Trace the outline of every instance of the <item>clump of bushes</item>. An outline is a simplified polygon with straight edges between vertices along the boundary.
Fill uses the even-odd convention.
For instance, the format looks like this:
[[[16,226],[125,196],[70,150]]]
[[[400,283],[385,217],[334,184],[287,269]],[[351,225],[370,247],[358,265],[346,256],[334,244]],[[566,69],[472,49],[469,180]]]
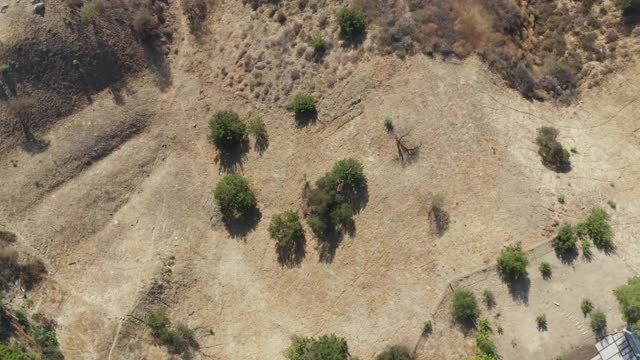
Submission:
[[[614,293],[619,303],[623,316],[628,323],[634,323],[640,320],[640,277],[636,276],[628,279],[627,284],[618,287],[614,289]]]
[[[341,35],[346,37],[350,37],[355,36],[361,34],[365,31],[366,25],[366,19],[365,14],[361,11],[353,7],[347,6],[339,11],[337,15],[337,22],[339,26]]]
[[[519,279],[521,277],[526,274],[526,268],[528,264],[528,260],[526,255],[523,251],[520,244],[508,246],[502,250],[500,255],[497,260],[498,270],[503,278],[510,281]]]
[[[375,357],[376,360],[413,360],[407,348],[400,346],[394,346]]]
[[[552,271],[551,265],[547,262],[542,262],[539,267],[539,270],[543,278],[547,279],[551,277]]]
[[[146,324],[150,327],[153,335],[157,340],[168,347],[171,352],[178,353],[182,353],[188,350],[190,346],[194,343],[193,331],[186,326],[181,324],[177,325],[174,329],[170,329],[171,322],[163,311],[159,310],[155,311],[148,311],[145,317]]]
[[[552,246],[558,253],[565,254],[572,252],[576,250],[576,243],[577,239],[576,234],[574,230],[571,226],[567,224],[562,226],[556,236],[552,241]]]
[[[232,219],[238,219],[248,214],[251,210],[255,209],[257,202],[254,192],[251,190],[247,181],[244,177],[236,174],[232,174],[224,177],[217,185],[214,191],[214,197],[219,207],[222,214],[226,217]]]
[[[312,114],[316,112],[316,102],[314,96],[304,95],[299,95],[294,98],[291,105],[290,109],[297,114]]]
[[[593,331],[597,334],[602,334],[606,329],[607,325],[607,321],[606,316],[600,309],[597,309],[591,313],[591,326]]]
[[[566,171],[570,169],[570,153],[556,140],[559,133],[557,129],[550,127],[543,127],[538,130],[538,135],[536,139],[536,143],[540,147],[538,152],[542,158],[544,165],[556,171]]]
[[[609,249],[613,247],[613,233],[609,224],[608,223],[608,214],[603,208],[594,208],[588,218],[577,226],[577,232],[580,237],[587,237],[593,241],[593,242],[598,248]]]
[[[215,113],[209,122],[210,132],[210,141],[220,149],[229,149],[238,146],[245,140],[246,134],[246,126],[240,119],[239,115],[232,111],[222,111]]]
[[[540,314],[536,316],[536,321],[537,327],[538,329],[543,331],[547,330],[547,322],[546,315],[544,314]]]
[[[479,312],[476,298],[474,293],[465,289],[459,288],[454,290],[453,301],[453,307],[452,311],[454,319],[459,323],[463,324],[473,320],[477,317]]]
[[[345,339],[332,334],[330,335],[324,335],[317,338],[311,337],[304,337],[294,336],[292,339],[292,343],[286,351],[285,357],[290,360],[317,360],[334,359],[336,360],[349,359],[350,357],[348,349],[348,345]]]
[[[586,298],[582,300],[581,305],[581,310],[584,316],[585,315],[590,314],[594,307],[592,302],[590,299]]]
[[[359,161],[352,159],[346,159],[337,162],[334,166],[332,171],[321,178],[316,183],[316,189],[311,190],[307,186],[304,196],[307,200],[309,207],[309,213],[308,222],[314,233],[319,237],[324,237],[339,226],[344,227],[349,225],[354,211],[348,200],[354,197],[366,183],[366,179],[363,172],[363,166]]]
[[[632,325],[631,330],[637,333],[636,334],[636,335],[640,335],[640,320],[639,320],[634,324]]]

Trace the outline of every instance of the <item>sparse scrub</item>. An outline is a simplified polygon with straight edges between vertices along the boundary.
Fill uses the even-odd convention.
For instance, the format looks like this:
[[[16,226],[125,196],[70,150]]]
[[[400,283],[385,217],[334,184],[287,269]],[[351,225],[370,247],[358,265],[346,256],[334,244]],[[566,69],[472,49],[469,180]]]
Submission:
[[[591,313],[591,326],[593,331],[597,334],[602,334],[606,329],[607,325],[607,321],[606,316],[601,310],[597,309]]]
[[[256,207],[256,198],[254,193],[250,188],[246,179],[239,175],[234,174],[225,176],[217,185],[214,191],[214,197],[218,204],[223,215],[228,218],[235,219],[245,216]]]
[[[477,346],[481,353],[489,355],[495,355],[497,351],[496,350],[496,346],[491,338],[490,333],[483,331],[478,331],[475,336]]]
[[[628,279],[627,284],[618,287],[614,290],[614,294],[618,300],[623,316],[628,323],[634,323],[640,320],[640,277],[633,277]]]
[[[603,208],[594,208],[588,218],[577,226],[578,234],[580,237],[588,236],[598,248],[605,249],[611,249],[613,246],[613,233],[608,222],[608,214]]]
[[[570,153],[556,140],[559,133],[557,129],[550,127],[543,127],[538,130],[538,135],[535,142],[539,145],[539,150],[538,152],[542,158],[545,165],[554,170],[563,172],[570,169]]]
[[[584,298],[581,303],[581,305],[580,307],[583,314],[584,315],[590,314],[594,307],[592,302],[590,299],[586,298]]]
[[[576,234],[573,228],[569,225],[563,225],[556,236],[552,241],[552,245],[557,252],[561,254],[567,254],[572,252],[576,250],[576,243],[577,239]]]
[[[411,356],[408,349],[402,346],[394,346],[385,351],[377,356],[376,356],[375,360],[412,360]]]
[[[262,139],[267,138],[267,133],[266,126],[264,122],[261,118],[255,118],[249,121],[248,132],[252,134],[257,139]]]
[[[581,239],[581,248],[583,255],[586,259],[590,259],[593,255],[592,250],[592,244],[590,240],[588,239]]]
[[[360,34],[364,32],[366,27],[366,18],[363,12],[353,7],[347,6],[339,11],[337,15],[337,22],[339,26],[341,35],[347,37],[355,36]]]
[[[459,288],[454,290],[453,301],[453,316],[456,321],[463,324],[468,322],[476,318],[479,312],[475,295],[474,293],[465,289]]]
[[[209,140],[220,149],[227,149],[235,147],[239,145],[244,141],[246,134],[246,126],[240,119],[237,113],[230,111],[221,111],[214,114],[214,115],[209,122],[210,132]]]
[[[547,262],[542,262],[541,264],[540,262],[539,270],[544,279],[547,279],[551,277],[552,271],[551,265]]]
[[[528,260],[526,255],[523,251],[520,244],[508,246],[502,250],[500,255],[497,260],[498,270],[503,278],[509,281],[517,280],[526,274],[526,268],[528,264]]]
[[[304,95],[297,95],[294,99],[290,107],[291,110],[297,114],[308,114],[316,112],[316,102],[314,96]]]
[[[292,343],[286,351],[285,357],[290,360],[326,360],[330,359],[341,360],[346,360],[350,358],[348,349],[348,345],[345,339],[336,336],[332,334],[333,335],[324,335],[317,338],[309,337],[304,337],[294,336],[292,339]]]
[[[194,343],[194,337],[193,330],[184,325],[180,324],[173,329],[170,328],[171,322],[164,312],[160,310],[151,310],[146,313],[145,318],[145,322],[151,329],[153,336],[161,343],[167,346],[172,353],[182,353],[188,350],[190,346]]]
[[[496,303],[495,297],[494,293],[490,290],[489,289],[485,289],[482,294],[483,300],[483,301],[487,307],[488,308],[490,309],[494,307]]]
[[[547,322],[546,315],[544,314],[540,314],[536,316],[536,324],[538,329],[542,331],[546,331],[547,329]]]

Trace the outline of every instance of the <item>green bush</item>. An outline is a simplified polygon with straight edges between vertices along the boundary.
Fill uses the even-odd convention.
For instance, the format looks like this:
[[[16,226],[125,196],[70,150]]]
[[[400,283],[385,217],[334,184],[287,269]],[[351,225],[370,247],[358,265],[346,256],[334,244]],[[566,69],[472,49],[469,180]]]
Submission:
[[[606,316],[601,310],[597,309],[591,313],[591,324],[592,330],[596,333],[600,334],[605,331],[605,330],[607,326],[607,321]]]
[[[593,254],[592,251],[592,244],[590,240],[588,239],[582,239],[581,243],[581,247],[583,254],[584,257],[588,259],[589,257],[590,259]]]
[[[483,316],[478,321],[477,325],[478,331],[482,332],[486,332],[488,333],[492,332],[492,329],[490,321],[488,318]]]
[[[361,11],[357,9],[352,7],[346,6],[339,11],[337,15],[337,22],[339,26],[341,35],[348,37],[358,35],[364,32],[366,27],[366,19],[365,15]]]
[[[552,245],[556,251],[562,254],[565,254],[576,250],[576,243],[577,239],[576,234],[573,228],[569,225],[563,225],[556,236],[552,241]]]
[[[504,278],[508,280],[516,280],[526,274],[526,268],[528,264],[528,260],[526,255],[523,251],[520,244],[509,246],[503,249],[497,260],[498,268],[501,275]]]
[[[433,325],[431,320],[427,320],[423,325],[423,334],[425,334],[426,335],[431,333],[433,329]]]
[[[547,322],[546,315],[544,314],[540,314],[536,317],[536,321],[537,327],[539,330],[546,330],[547,328]]]
[[[346,190],[356,190],[365,184],[366,180],[363,170],[363,165],[357,160],[349,158],[351,159],[347,159],[341,160],[335,163],[332,171],[332,175],[337,182],[339,188]]]
[[[393,122],[391,117],[390,116],[386,116],[384,119],[384,125],[387,130],[388,131],[394,130],[393,129]]]
[[[152,334],[157,340],[168,347],[172,353],[183,353],[189,348],[194,341],[194,332],[186,326],[181,324],[177,325],[175,329],[170,329],[171,322],[163,311],[159,310],[151,310],[146,313],[145,318],[146,325],[151,328]]]
[[[349,358],[348,346],[346,340],[331,334],[333,335],[323,335],[318,338],[308,337],[302,337],[294,336],[292,339],[292,343],[286,351],[286,357],[290,360],[345,360]]]
[[[237,113],[230,111],[221,111],[214,114],[214,116],[209,120],[210,134],[210,141],[220,149],[228,149],[240,145],[244,140],[246,136],[246,126],[240,119]]]
[[[288,250],[292,250],[304,235],[304,230],[300,222],[299,215],[292,211],[287,211],[281,214],[274,214],[268,229],[271,238],[276,240],[278,249]]]
[[[320,53],[326,50],[327,44],[325,39],[320,34],[316,34],[309,39],[308,45],[313,48],[316,53]]]
[[[293,111],[297,114],[307,114],[316,112],[316,102],[314,96],[304,95],[297,95],[294,99],[290,107],[292,111]]]
[[[545,165],[557,171],[563,171],[570,168],[570,153],[557,141],[558,131],[557,129],[550,127],[543,127],[538,130],[538,134],[536,141],[539,147],[539,153],[542,158]]]
[[[552,273],[552,269],[550,264],[547,262],[542,262],[539,267],[539,270],[541,274],[545,279],[550,277]]]
[[[495,297],[494,293],[490,290],[489,289],[485,289],[482,294],[483,297],[483,301],[488,308],[492,308],[496,303]]]
[[[494,342],[493,342],[489,333],[482,331],[478,331],[475,337],[477,346],[481,353],[492,355],[496,355],[496,346]]]
[[[586,298],[582,300],[581,305],[581,310],[584,316],[585,315],[590,314],[594,307],[592,302],[590,299]]]
[[[255,118],[249,121],[248,132],[252,134],[257,138],[255,139],[263,139],[267,137],[267,133],[266,126],[264,122],[261,118]]]
[[[640,277],[636,276],[628,279],[627,284],[618,287],[614,289],[614,293],[619,303],[623,316],[628,323],[634,323],[640,320]]]
[[[375,360],[413,360],[409,352],[405,347],[401,346],[393,346],[388,350],[376,356]]]
[[[594,208],[588,218],[577,226],[578,233],[581,237],[588,236],[598,248],[608,249],[613,247],[613,233],[608,223],[608,214],[603,208]]]
[[[460,323],[464,323],[474,319],[478,316],[478,308],[476,298],[474,293],[465,289],[459,288],[454,290],[453,301],[453,316],[456,321]]]
[[[226,217],[236,219],[246,215],[256,207],[256,198],[254,193],[249,187],[247,180],[240,175],[232,174],[224,177],[217,185],[214,191],[214,197],[218,204],[222,213]]]

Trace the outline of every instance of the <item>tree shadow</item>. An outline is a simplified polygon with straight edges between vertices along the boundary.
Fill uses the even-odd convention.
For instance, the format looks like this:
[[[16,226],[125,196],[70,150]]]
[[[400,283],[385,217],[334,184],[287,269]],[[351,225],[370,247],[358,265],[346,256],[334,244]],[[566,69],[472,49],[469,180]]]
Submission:
[[[318,237],[318,243],[319,261],[323,263],[332,263],[335,257],[336,251],[342,241],[344,234],[340,231],[334,228],[330,233],[326,234],[321,237]]]
[[[519,278],[508,281],[506,280],[510,295],[515,302],[520,303],[527,305],[528,304],[531,282],[527,273]]]
[[[294,240],[294,245],[290,248],[279,248],[276,243],[276,251],[278,255],[278,263],[282,266],[290,267],[294,267],[299,266],[302,262],[306,255],[306,238],[304,235],[298,239]]]
[[[346,200],[352,208],[355,214],[359,213],[363,209],[365,208],[369,201],[368,182],[365,180],[363,184],[359,188],[355,189],[351,189],[343,191]]]
[[[314,111],[310,111],[302,113],[296,113],[295,116],[296,127],[299,128],[303,128],[309,126],[313,124],[317,121],[317,110],[312,110]]]
[[[17,95],[17,86],[16,82],[14,78],[10,73],[10,71],[5,71],[0,74],[0,78],[1,78],[3,83],[5,84],[11,95],[11,96],[16,97]]]
[[[549,163],[543,159],[542,164],[548,169],[553,171],[557,173],[569,173],[572,169],[571,164],[561,164],[563,165]]]
[[[268,149],[269,145],[269,139],[267,134],[263,134],[265,135],[256,136],[254,146],[254,150],[259,153],[260,156],[262,156],[264,152]]]
[[[575,261],[579,254],[576,248],[567,251],[563,251],[555,250],[556,256],[560,259],[562,263],[568,265],[572,265],[574,261]]]
[[[220,172],[221,171],[227,172],[231,173],[239,171],[238,170],[242,171],[242,163],[246,158],[247,153],[249,150],[249,144],[248,140],[244,139],[241,143],[236,146],[229,148],[219,149],[218,154],[215,160],[218,164]]]
[[[354,48],[359,46],[367,40],[368,34],[366,31],[362,31],[364,32],[358,34],[354,34],[350,36],[343,37],[344,42],[343,40],[342,47],[345,48]]]
[[[603,252],[608,256],[610,255],[614,255],[617,253],[617,249],[615,245],[613,244],[606,246],[597,246],[596,244],[596,248],[597,248]]]
[[[260,221],[262,216],[261,212],[257,207],[250,212],[246,214],[242,217],[237,219],[223,218],[225,228],[232,238],[237,238],[244,239],[247,235],[249,233],[255,229],[257,225]]]
[[[538,331],[543,332],[547,331],[548,329],[548,327],[546,323],[538,323],[537,326]]]
[[[164,49],[158,39],[154,38],[150,38],[142,41],[145,57],[150,68],[155,77],[156,86],[162,91],[167,90],[172,84],[172,74],[169,62],[168,62],[164,53]]]
[[[627,31],[630,33],[636,25],[640,23],[640,5],[632,5],[624,9],[622,13],[623,23],[627,28]]]

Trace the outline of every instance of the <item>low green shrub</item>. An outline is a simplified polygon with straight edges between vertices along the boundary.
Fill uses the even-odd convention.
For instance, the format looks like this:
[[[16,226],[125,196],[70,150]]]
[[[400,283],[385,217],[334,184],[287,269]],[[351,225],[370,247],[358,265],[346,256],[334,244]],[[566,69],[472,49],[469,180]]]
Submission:
[[[214,197],[219,207],[222,214],[226,217],[236,219],[247,215],[251,210],[255,209],[257,202],[254,192],[250,188],[246,179],[241,176],[236,174],[232,174],[224,177],[217,185],[214,191]]]
[[[459,288],[454,290],[453,301],[453,307],[452,312],[455,320],[460,323],[465,323],[469,321],[473,320],[477,317],[479,312],[476,298],[474,293],[465,289]]]
[[[594,307],[592,302],[590,299],[586,298],[584,298],[581,303],[581,310],[584,316],[585,315],[590,314]]]
[[[339,188],[349,191],[355,191],[364,185],[366,181],[366,178],[363,171],[364,168],[360,161],[350,158],[336,162],[333,167],[332,174],[336,181]]]
[[[547,328],[547,322],[546,315],[544,314],[540,314],[536,316],[536,320],[537,328],[540,330],[546,330]]]
[[[496,302],[494,293],[490,290],[489,289],[485,289],[482,294],[483,300],[483,301],[487,307],[487,308],[491,308],[495,306]]]
[[[569,253],[576,250],[576,243],[577,239],[576,234],[573,228],[569,225],[563,225],[556,236],[552,241],[552,245],[555,250],[560,253],[563,254]]]
[[[304,230],[300,222],[299,215],[292,211],[287,211],[283,213],[273,215],[268,231],[272,239],[276,240],[277,246],[278,249],[287,250],[293,250],[298,242],[304,237]]]
[[[353,7],[346,6],[339,11],[337,15],[337,22],[339,26],[341,35],[347,37],[355,36],[360,34],[364,32],[366,27],[366,19],[365,14],[361,11]]]
[[[386,116],[384,119],[384,125],[387,130],[388,131],[394,130],[393,129],[393,121],[391,117],[390,116]]]
[[[311,337],[305,337],[293,336],[292,343],[286,351],[285,357],[290,360],[345,360],[349,358],[348,344],[345,339],[333,335],[323,335],[317,338]]]
[[[491,355],[495,355],[497,351],[496,346],[488,332],[478,331],[475,336],[477,346],[481,353]]]
[[[431,333],[433,329],[433,325],[431,320],[427,320],[423,325],[423,334],[427,335]]]
[[[595,309],[591,314],[591,325],[592,329],[595,333],[600,334],[604,332],[607,326],[607,322],[606,315],[599,309]]]
[[[545,165],[557,171],[567,171],[570,167],[570,153],[556,140],[559,133],[557,129],[550,127],[543,127],[538,130],[538,134],[536,141],[539,147],[539,153]]]
[[[222,111],[215,113],[209,122],[210,132],[209,140],[220,149],[227,149],[235,147],[241,144],[244,140],[246,136],[246,126],[240,119],[238,114],[232,111]]]
[[[375,360],[413,360],[407,348],[400,346],[394,346],[375,357]]]
[[[547,262],[541,262],[539,268],[539,270],[541,274],[545,279],[550,277],[552,273],[552,269],[550,264]]]
[[[314,96],[304,95],[297,95],[294,99],[290,107],[291,110],[297,114],[308,114],[316,112],[316,102]]]
[[[613,240],[614,236],[610,226],[608,223],[608,214],[603,208],[594,208],[588,218],[577,226],[578,235],[582,237],[588,236],[598,248],[608,249],[613,247]]]
[[[316,53],[316,54],[321,53],[325,51],[327,46],[326,40],[320,34],[316,34],[309,39],[308,44],[311,48],[313,48]]]
[[[488,333],[492,332],[492,329],[490,320],[486,317],[482,316],[478,321],[477,325],[478,331],[483,332],[488,332]]]
[[[498,269],[502,277],[510,281],[516,280],[526,274],[526,268],[528,264],[528,260],[526,255],[523,251],[520,244],[508,246],[502,250],[500,255],[497,260]]]
[[[593,253],[592,252],[592,244],[590,240],[588,239],[583,238],[581,241],[581,247],[583,254],[584,257],[588,259],[592,257]]]
[[[171,352],[176,353],[182,353],[188,350],[194,341],[194,335],[193,330],[184,325],[179,324],[173,329],[170,328],[171,322],[164,312],[160,310],[149,310],[145,316],[145,323],[151,328],[152,334],[158,341],[168,347]]]

